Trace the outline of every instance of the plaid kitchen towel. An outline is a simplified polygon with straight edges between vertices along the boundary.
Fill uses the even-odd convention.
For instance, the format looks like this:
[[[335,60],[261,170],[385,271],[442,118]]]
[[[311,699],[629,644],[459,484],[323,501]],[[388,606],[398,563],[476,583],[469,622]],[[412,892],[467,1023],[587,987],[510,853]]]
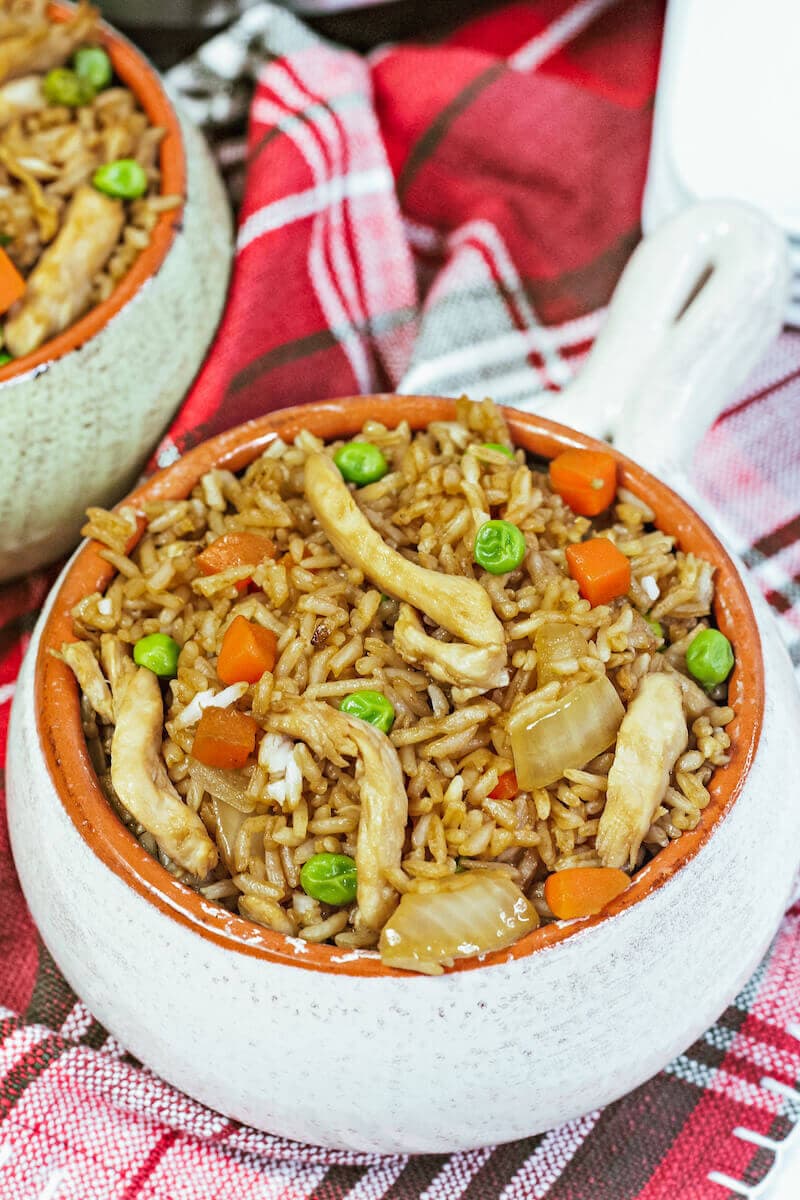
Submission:
[[[288,403],[377,389],[488,394],[512,404],[569,382],[588,350],[620,270],[636,242],[663,12],[658,0],[535,0],[493,11],[439,43],[387,47],[367,60],[322,43],[282,10],[261,4],[176,75],[201,117],[226,120],[248,74],[256,82],[247,147],[247,177],[229,305],[213,352],[157,456],[164,463],[208,433]],[[800,904],[789,910],[768,956],[742,993],[706,1034],[661,1074],[622,1100],[534,1138],[451,1156],[389,1157],[327,1152],[256,1132],[203,1109],[137,1065],[72,994],[35,936],[13,873],[5,827],[0,825],[0,1197],[21,1200],[533,1200],[726,1200],[758,1185],[800,1112]],[[800,338],[786,333],[703,443],[695,464],[695,481],[725,519],[773,607],[796,663],[800,661]],[[0,748],[20,658],[50,579],[41,574],[0,589]]]

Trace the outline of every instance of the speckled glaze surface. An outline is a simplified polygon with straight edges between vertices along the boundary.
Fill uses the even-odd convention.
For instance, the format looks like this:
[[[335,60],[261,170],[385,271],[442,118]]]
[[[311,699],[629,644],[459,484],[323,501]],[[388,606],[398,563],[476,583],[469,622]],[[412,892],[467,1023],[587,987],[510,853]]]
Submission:
[[[69,610],[77,598],[108,580],[109,568],[90,544],[79,551],[51,595],[23,667],[12,712],[7,779],[12,845],[23,888],[42,936],[71,984],[118,1039],[159,1074],[211,1107],[266,1130],[322,1145],[382,1152],[445,1152],[529,1135],[618,1097],[657,1071],[708,1027],[750,975],[768,945],[789,896],[800,846],[800,809],[783,783],[793,772],[800,703],[790,663],[764,605],[694,508],[636,464],[620,456],[621,481],[648,500],[660,526],[717,565],[715,617],[737,648],[730,700],[736,709],[731,763],[716,772],[700,825],[655,857],[625,893],[594,918],[537,929],[508,950],[430,978],[386,970],[374,956],[289,940],[221,911],[178,883],[139,847],[107,806],[92,772],[81,736],[77,690],[69,671],[46,651],[69,633]],[[134,493],[135,497],[182,497],[213,463],[241,469],[277,434],[290,438],[304,426],[325,438],[352,434],[370,414],[391,424],[407,418],[415,428],[452,414],[452,401],[416,397],[376,397],[331,402],[273,414],[205,443]],[[566,446],[593,444],[586,436],[533,415],[507,413],[514,441],[547,458]],[[336,1092],[314,1086],[314,1073],[320,1061]],[[762,337],[772,331],[772,316],[762,317]]]
[[[111,504],[128,490],[195,375],[216,328],[225,298],[230,261],[231,221],[225,193],[203,139],[187,120],[172,109],[155,72],[123,38],[109,32],[107,42],[118,71],[142,99],[152,119],[162,123],[168,115],[171,127],[161,155],[166,188],[178,186],[187,196],[183,208],[163,217],[155,244],[147,250],[108,302],[34,354],[0,370],[0,441],[4,447],[3,469],[0,473],[0,582],[52,560],[76,544],[87,504]]]
[[[800,811],[778,787],[793,762],[791,731],[800,718],[789,662],[769,623],[759,632],[736,570],[712,535],[670,491],[627,463],[622,478],[655,505],[660,525],[677,533],[683,545],[711,552],[719,566],[719,622],[736,640],[738,659],[733,701],[740,713],[734,762],[715,776],[712,801],[699,827],[656,859],[602,917],[540,930],[493,960],[431,979],[387,971],[372,957],[287,941],[206,904],[173,880],[137,846],[104,803],[81,745],[76,691],[69,673],[45,651],[63,636],[74,596],[100,582],[106,566],[90,546],[81,551],[55,591],[23,670],[13,711],[8,776],[12,844],[25,893],[43,937],[74,988],[125,1045],[167,1079],[211,1106],[254,1125],[301,1140],[387,1152],[441,1152],[530,1134],[622,1094],[657,1070],[707,1026],[741,986],[765,949],[789,895],[800,831]],[[212,460],[240,467],[280,429],[287,435],[304,425],[326,436],[359,428],[366,411],[382,410],[389,423],[408,416],[416,426],[452,410],[449,402],[399,398],[335,403],[276,414],[206,444],[144,486],[149,494],[184,494]],[[547,456],[566,444],[589,444],[587,439],[535,417],[510,414],[515,441]],[[331,1078],[348,1078],[333,1107],[308,1084],[308,1066],[322,1054]]]

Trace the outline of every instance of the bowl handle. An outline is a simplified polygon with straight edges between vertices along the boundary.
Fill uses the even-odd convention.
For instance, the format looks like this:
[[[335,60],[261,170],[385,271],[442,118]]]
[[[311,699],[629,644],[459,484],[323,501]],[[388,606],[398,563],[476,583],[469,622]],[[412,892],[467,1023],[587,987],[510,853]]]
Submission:
[[[559,396],[537,397],[530,407],[589,434],[608,440],[659,476],[685,476],[698,442],[780,330],[789,290],[788,252],[784,233],[758,211],[738,202],[710,201],[688,206],[641,242],[631,258],[614,293],[604,327],[578,379]]]

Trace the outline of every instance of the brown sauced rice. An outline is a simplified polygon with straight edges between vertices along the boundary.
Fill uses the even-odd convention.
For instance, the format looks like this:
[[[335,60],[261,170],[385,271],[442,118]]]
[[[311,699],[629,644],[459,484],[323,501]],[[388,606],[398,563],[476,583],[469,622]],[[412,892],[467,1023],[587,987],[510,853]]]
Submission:
[[[514,768],[507,725],[514,704],[537,693],[536,629],[552,619],[579,627],[588,640],[589,652],[541,691],[543,705],[604,674],[627,708],[648,674],[668,674],[679,681],[688,734],[632,870],[697,823],[709,799],[707,785],[716,766],[726,763],[730,742],[724,727],[734,718],[723,687],[709,696],[686,674],[685,649],[693,636],[711,623],[713,567],[675,548],[673,538],[653,527],[653,512],[636,496],[620,488],[611,511],[593,521],[574,514],[550,488],[546,468],[516,449],[512,460],[484,443],[510,444],[507,426],[494,404],[460,401],[455,422],[436,422],[420,433],[368,421],[359,436],[379,447],[390,463],[385,477],[352,492],[372,528],[410,560],[444,574],[476,580],[487,590],[507,641],[509,678],[505,685],[456,703],[450,688],[402,659],[392,644],[398,604],[335,553],[304,495],[304,465],[309,454],[336,451],[305,431],[290,446],[277,439],[239,476],[218,468],[207,473],[186,500],[149,502],[143,507],[148,526],[135,551],[125,552],[138,524],[134,510],[90,510],[84,533],[103,543],[102,554],[118,572],[104,593],[87,596],[73,611],[75,635],[88,644],[108,675],[109,645],[126,655],[137,640],[156,631],[171,635],[181,647],[177,677],[164,687],[163,764],[178,794],[215,834],[214,795],[225,791],[190,757],[197,715],[188,708],[198,694],[223,691],[215,667],[222,636],[237,613],[276,633],[277,665],[252,686],[241,685],[237,707],[255,718],[274,751],[278,717],[300,698],[338,705],[344,695],[362,687],[380,691],[391,701],[397,716],[389,737],[399,758],[410,807],[401,862],[387,874],[396,893],[431,892],[457,873],[487,869],[506,874],[528,897],[542,922],[553,919],[542,892],[547,875],[571,866],[600,866],[595,840],[604,804],[613,748],[547,786],[503,800],[490,797],[500,776]],[[355,856],[361,796],[351,764],[336,766],[297,741],[292,751],[299,782],[276,790],[268,752],[232,775],[236,806],[244,813],[234,848],[205,879],[193,877],[174,864],[120,803],[112,788],[109,756],[113,725],[96,710],[87,673],[72,664],[83,686],[82,717],[91,757],[110,802],[141,843],[171,872],[203,895],[280,933],[354,949],[374,949],[380,933],[361,922],[357,904],[331,908],[307,896],[298,883],[301,866],[320,851]],[[633,579],[627,596],[593,609],[566,572],[565,546],[584,540],[591,530],[610,538],[630,561]],[[194,561],[202,547],[234,529],[266,532],[276,543],[276,557],[257,566],[247,595],[235,587],[249,571],[237,568],[204,577]],[[506,575],[489,575],[472,561],[476,527],[491,514],[513,522],[524,533],[528,551],[520,568]],[[664,628],[663,647],[643,613]]]
[[[165,129],[151,125],[133,93],[114,79],[88,102],[75,107],[46,102],[41,84],[49,70],[67,65],[76,49],[101,43],[97,11],[82,2],[69,22],[55,25],[48,22],[44,0],[14,0],[0,7],[0,232],[4,249],[25,279],[29,281],[47,248],[54,246],[69,217],[76,195],[89,186],[97,167],[123,159],[133,159],[145,169],[149,186],[143,197],[123,202],[123,220],[96,254],[90,253],[95,236],[91,228],[86,228],[83,260],[89,279],[71,278],[72,294],[81,298],[58,328],[52,327],[39,337],[50,337],[78,319],[88,309],[108,299],[148,243],[160,213],[180,205],[182,197],[161,195],[159,148]],[[36,349],[38,342],[29,329],[15,330],[15,321],[26,300],[24,296],[7,315],[6,348],[16,357]],[[49,46],[34,68],[32,47]],[[47,42],[48,30],[59,30],[57,41]]]

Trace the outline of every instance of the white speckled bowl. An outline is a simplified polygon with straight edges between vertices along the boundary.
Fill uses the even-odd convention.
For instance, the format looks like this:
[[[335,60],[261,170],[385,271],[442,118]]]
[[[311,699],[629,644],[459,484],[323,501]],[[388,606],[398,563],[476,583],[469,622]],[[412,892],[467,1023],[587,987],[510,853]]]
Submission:
[[[141,848],[106,803],[91,767],[81,729],[74,676],[47,651],[71,635],[70,609],[79,598],[107,583],[113,571],[91,543],[79,550],[52,594],[23,667],[12,713],[7,778],[12,846],[22,885],[42,936],[72,986],[121,1042],[161,1075],[204,1103],[265,1130],[324,1145],[384,1152],[447,1152],[531,1134],[619,1097],[665,1065],[709,1026],[753,971],[777,925],[788,897],[800,847],[800,808],[785,781],[794,776],[800,701],[776,627],[716,536],[684,499],[630,459],[618,453],[621,481],[651,504],[659,526],[717,566],[715,617],[736,648],[736,666],[729,685],[735,716],[731,762],[715,772],[701,822],[641,869],[625,893],[594,918],[550,924],[485,960],[464,960],[438,978],[387,970],[373,954],[312,945],[267,931],[217,907],[176,881]],[[138,489],[131,500],[184,497],[212,465],[241,469],[278,435],[288,440],[305,426],[324,438],[351,435],[369,415],[418,427],[453,415],[452,400],[379,396],[336,401],[271,414],[206,442]],[[774,240],[755,237],[736,257],[762,266],[745,282],[757,298],[758,346],[774,332],[781,274]],[[569,446],[597,446],[593,439],[535,415],[508,412],[514,442],[546,458]],[[682,317],[668,322],[667,337],[685,335]],[[719,214],[705,214],[701,226],[719,228]],[[720,267],[726,294],[736,281]],[[726,215],[740,231],[749,219]]]
[[[226,196],[203,139],[172,105],[154,68],[122,36],[103,25],[103,40],[120,78],[133,90],[152,122],[168,129],[161,148],[162,191],[186,196],[183,207],[162,214],[148,246],[108,300],[32,354],[0,368],[0,443],[3,447],[3,468],[0,474],[0,582],[53,560],[76,544],[87,504],[111,504],[128,490],[195,375],[213,335],[224,304],[230,262],[231,220]],[[54,19],[64,19],[71,9],[64,3],[50,5]]]

